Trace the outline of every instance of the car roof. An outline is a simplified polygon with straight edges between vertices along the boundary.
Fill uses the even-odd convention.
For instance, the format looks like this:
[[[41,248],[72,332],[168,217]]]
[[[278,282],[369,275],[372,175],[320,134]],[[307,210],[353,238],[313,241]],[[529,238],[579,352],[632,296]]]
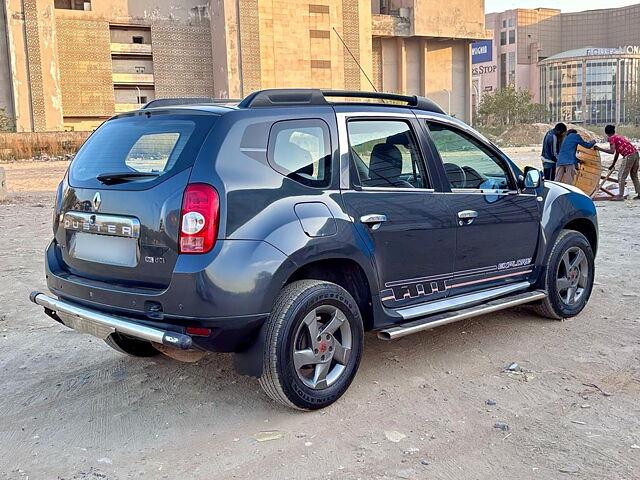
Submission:
[[[170,109],[205,112],[220,115],[234,110],[243,109],[259,110],[263,109],[289,107],[313,107],[339,105],[353,106],[355,108],[367,107],[372,108],[404,107],[441,114],[445,113],[439,105],[427,98],[414,95],[403,95],[380,92],[344,91],[293,88],[291,89],[271,89],[256,91],[241,100],[202,97],[190,98],[161,98],[152,100],[135,112],[150,112]],[[350,98],[365,100],[365,102],[343,101]],[[337,98],[341,100],[335,101],[327,101]]]

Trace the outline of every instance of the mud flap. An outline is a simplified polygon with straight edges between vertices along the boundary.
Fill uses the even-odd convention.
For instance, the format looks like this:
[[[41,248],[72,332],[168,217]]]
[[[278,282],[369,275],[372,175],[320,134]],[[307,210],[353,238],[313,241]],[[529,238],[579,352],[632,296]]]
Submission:
[[[247,349],[234,354],[234,366],[238,374],[256,378],[260,378],[263,372],[264,352],[268,325],[268,321],[265,321],[254,341]]]

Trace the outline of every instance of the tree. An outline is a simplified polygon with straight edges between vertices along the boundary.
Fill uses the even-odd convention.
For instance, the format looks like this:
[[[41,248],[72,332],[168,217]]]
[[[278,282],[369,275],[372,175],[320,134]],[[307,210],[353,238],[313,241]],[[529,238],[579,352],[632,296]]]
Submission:
[[[526,90],[516,91],[513,86],[509,86],[490,93],[484,94],[477,110],[478,119],[478,123],[483,126],[510,126],[519,123],[541,122],[546,120],[549,115],[545,106],[538,103],[532,103],[533,96],[531,92]]]

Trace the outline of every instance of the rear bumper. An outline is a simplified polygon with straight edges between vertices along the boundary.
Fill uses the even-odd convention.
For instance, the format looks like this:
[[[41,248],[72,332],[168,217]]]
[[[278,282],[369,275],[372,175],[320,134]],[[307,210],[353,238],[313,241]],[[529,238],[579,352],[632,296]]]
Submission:
[[[201,350],[223,352],[238,352],[247,348],[254,340],[267,315],[256,315],[240,317],[228,317],[208,319],[202,318],[196,320],[175,318],[165,319],[161,322],[129,317],[105,312],[98,309],[72,302],[62,298],[56,298],[37,292],[33,292],[29,295],[31,301],[43,307],[47,315],[68,327],[103,339],[116,332],[140,339],[154,342],[181,349],[195,348]],[[189,336],[185,332],[187,326],[209,328],[211,332],[210,336]]]
[[[31,301],[44,307],[47,314],[69,327],[83,333],[88,333],[99,338],[105,339],[113,333],[118,332],[132,337],[186,350],[193,346],[193,338],[185,334],[147,326],[135,322],[129,319],[92,310],[72,304],[63,300],[53,298],[38,292],[33,292],[29,295]]]

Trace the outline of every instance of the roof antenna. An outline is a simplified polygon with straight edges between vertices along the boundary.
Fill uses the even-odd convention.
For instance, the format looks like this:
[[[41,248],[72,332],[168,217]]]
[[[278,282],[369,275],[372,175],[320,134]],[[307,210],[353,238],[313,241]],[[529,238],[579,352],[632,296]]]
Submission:
[[[337,31],[335,27],[332,27],[334,31],[345,48],[349,53],[359,68],[362,73],[371,85],[374,91],[378,93],[378,91],[373,83],[367,74],[363,69],[358,61],[346,44],[340,35]]]

